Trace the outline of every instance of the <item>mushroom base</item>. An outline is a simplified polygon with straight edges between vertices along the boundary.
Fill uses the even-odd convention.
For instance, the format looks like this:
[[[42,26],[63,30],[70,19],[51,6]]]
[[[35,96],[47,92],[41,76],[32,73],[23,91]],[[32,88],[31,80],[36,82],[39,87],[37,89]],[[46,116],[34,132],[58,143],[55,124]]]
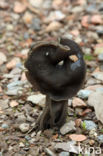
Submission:
[[[37,121],[37,124],[38,130],[43,130],[55,127],[60,127],[65,123],[67,115],[68,100],[57,101],[51,100],[47,95],[46,100],[46,105],[44,109],[42,114],[40,116]]]

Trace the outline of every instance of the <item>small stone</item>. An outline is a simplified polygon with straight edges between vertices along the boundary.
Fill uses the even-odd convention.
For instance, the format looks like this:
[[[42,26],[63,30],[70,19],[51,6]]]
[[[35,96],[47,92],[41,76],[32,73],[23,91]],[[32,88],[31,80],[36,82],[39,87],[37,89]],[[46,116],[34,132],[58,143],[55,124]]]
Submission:
[[[29,0],[30,4],[35,7],[37,8],[41,8],[43,3],[43,0]]]
[[[21,132],[25,133],[26,132],[29,130],[29,124],[25,123],[21,123],[23,124],[20,124],[19,129],[20,127]]]
[[[77,97],[73,98],[73,99],[72,103],[73,107],[86,107],[86,105],[83,100],[82,100],[79,98],[75,98]]]
[[[26,40],[30,38],[29,34],[30,33],[26,32],[24,34],[24,39],[26,39]]]
[[[101,121],[103,124],[103,92],[97,91],[91,94],[90,95],[88,99],[88,103],[89,105],[94,107],[97,119]]]
[[[95,137],[96,139],[97,135],[96,129],[91,129],[89,133],[89,135],[92,139],[93,138]]]
[[[20,64],[20,58],[16,57],[14,58],[9,62],[6,64],[6,66],[9,70],[14,68],[19,62]]]
[[[69,132],[75,131],[76,130],[75,126],[75,122],[74,121],[70,121],[70,122],[64,124],[60,129],[60,133],[63,135],[67,134]]]
[[[57,150],[61,150],[74,153],[78,154],[79,153],[79,149],[78,146],[74,145],[76,144],[76,141],[67,141],[69,142],[56,143],[55,147],[53,147]],[[71,147],[72,147],[72,148],[71,149]]]
[[[26,135],[25,138],[27,141],[31,140],[30,136]]]
[[[98,55],[98,59],[99,61],[103,61],[103,53],[102,53]]]
[[[52,22],[47,26],[45,31],[48,32],[55,31],[62,27],[61,23],[57,22],[58,21],[54,21]]]
[[[103,143],[103,135],[99,135],[98,137],[97,135],[97,140],[101,143]]]
[[[18,106],[18,103],[14,100],[12,100],[10,103],[11,108],[12,107],[14,107]]]
[[[87,90],[80,90],[77,95],[78,97],[83,99],[87,99],[88,97],[92,92],[93,91]]]
[[[62,152],[58,155],[61,156],[70,156],[70,153],[68,152]]]
[[[101,28],[96,31],[99,36],[103,35],[103,25]]]
[[[94,24],[101,24],[102,22],[102,18],[98,13],[97,15],[93,15],[91,18],[91,22]]]
[[[39,31],[41,28],[41,22],[39,18],[33,18],[32,21],[31,28],[36,31]]]
[[[94,72],[93,71],[92,76],[101,81],[103,81],[103,72],[97,71],[99,72]]]
[[[80,119],[76,119],[75,122],[75,124],[78,128],[81,124],[82,120]]]
[[[19,147],[22,147],[20,148],[25,147],[24,143],[22,142],[21,142],[19,143]]]
[[[14,27],[13,26],[12,24],[8,24],[6,27],[6,28],[8,31],[12,31]]]
[[[97,46],[95,49],[94,54],[99,55],[101,53],[103,53],[103,46]]]
[[[27,6],[25,5],[21,2],[15,1],[13,10],[14,10],[15,13],[21,13],[25,11]]]
[[[46,100],[46,96],[42,94],[38,94],[36,95],[32,95],[27,98],[27,101],[29,101],[33,103],[42,107],[46,106],[45,105]]]
[[[50,12],[50,14],[47,18],[46,21],[50,22],[53,21],[60,21],[64,19],[65,18],[65,14],[64,14],[59,10],[54,11]]]
[[[1,52],[0,53],[0,65],[1,65],[7,61],[7,58],[5,54]]]
[[[0,106],[2,110],[7,109],[9,107],[8,104],[9,100],[7,99],[3,100],[0,100]]]
[[[95,141],[94,140],[90,140],[89,143],[90,145],[94,145]]]
[[[5,1],[0,1],[0,8],[3,9],[8,9],[9,8],[9,4]]]
[[[95,3],[93,4],[87,6],[89,7],[86,7],[86,11],[89,13],[91,13],[96,12],[94,11],[98,8],[96,8],[96,4]]]
[[[1,127],[5,129],[9,128],[8,124],[4,123],[4,125],[3,123]]]
[[[93,121],[89,120],[84,120],[86,130],[87,129],[88,130],[97,129],[97,126]]]
[[[23,20],[25,24],[31,24],[32,22],[33,17],[31,13],[27,11],[27,13],[26,11],[23,17]]]
[[[46,151],[47,155],[52,156],[56,155],[48,148],[45,148],[45,153]]]
[[[88,138],[84,135],[80,134],[70,134],[69,137],[70,139],[76,141],[80,142],[86,140]]]

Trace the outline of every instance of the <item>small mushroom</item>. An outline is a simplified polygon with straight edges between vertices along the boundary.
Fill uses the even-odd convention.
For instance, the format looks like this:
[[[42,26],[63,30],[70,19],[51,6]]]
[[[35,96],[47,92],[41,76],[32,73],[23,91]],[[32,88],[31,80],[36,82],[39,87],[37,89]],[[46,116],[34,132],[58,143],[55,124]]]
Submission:
[[[41,93],[46,94],[46,105],[43,111],[43,112],[37,121],[38,129],[42,130],[55,127],[60,127],[65,123],[67,115],[68,99],[76,95],[76,94],[82,86],[84,82],[86,71],[86,67],[85,63],[83,59],[83,54],[79,46],[73,41],[68,39],[62,38],[61,38],[59,43],[57,42],[40,42],[34,45],[31,49],[27,59],[25,63],[25,68],[26,66],[27,70],[26,74],[28,79],[33,86],[34,88],[38,89]],[[73,61],[70,56],[75,56],[76,60]]]

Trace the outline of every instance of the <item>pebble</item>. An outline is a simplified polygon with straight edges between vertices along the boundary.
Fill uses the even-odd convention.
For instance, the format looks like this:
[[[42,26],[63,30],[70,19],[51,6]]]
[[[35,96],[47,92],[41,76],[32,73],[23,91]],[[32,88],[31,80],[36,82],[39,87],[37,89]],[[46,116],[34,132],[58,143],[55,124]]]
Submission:
[[[12,24],[7,24],[6,28],[8,32],[9,31],[12,31],[14,28]]]
[[[97,71],[99,72],[96,72],[92,73],[92,76],[99,80],[103,81],[103,72]]]
[[[75,126],[75,122],[74,121],[70,121],[70,122],[64,124],[60,129],[60,133],[63,135],[67,134],[69,132],[75,131],[76,130]]]
[[[22,142],[21,142],[19,143],[19,147],[22,147],[20,148],[25,147],[24,143]]]
[[[79,98],[75,97],[75,99],[74,97],[72,103],[73,107],[86,107],[86,105],[84,101]]]
[[[70,153],[68,152],[62,152],[58,155],[61,156],[70,156]]]
[[[90,130],[89,135],[92,139],[93,138],[95,137],[96,139],[97,135],[96,129],[92,129],[93,130]]]
[[[30,37],[28,32],[25,32],[24,35],[24,39],[29,39]]]
[[[86,7],[86,11],[89,13],[91,13],[96,12],[94,11],[98,8],[96,8],[96,4],[95,3],[93,4],[87,6],[89,7]]]
[[[28,135],[26,135],[25,138],[27,141],[31,140],[31,137]]]
[[[98,59],[99,61],[103,61],[103,53],[102,53],[98,55]]]
[[[97,135],[97,140],[101,143],[103,143],[103,135],[99,135],[98,137]]]
[[[0,53],[0,65],[1,65],[7,61],[7,58],[5,54],[1,52]]]
[[[88,99],[88,105],[93,106],[94,107],[97,119],[101,121],[103,124],[103,92],[97,91],[91,94],[90,95]],[[99,106],[99,107],[98,108],[98,106]]]
[[[23,17],[23,20],[25,24],[31,24],[32,20],[33,17],[31,13],[27,11],[27,13],[26,11]]]
[[[27,49],[24,49],[21,51],[22,55],[27,55],[29,51],[28,47]]]
[[[78,97],[83,99],[87,99],[88,97],[92,92],[93,91],[87,90],[80,90],[77,95]]]
[[[21,132],[25,133],[26,132],[29,130],[29,124],[27,123],[22,123],[22,125],[21,123],[19,127],[21,131]]]
[[[53,21],[60,21],[64,19],[65,18],[65,14],[64,14],[59,10],[54,11],[50,12],[49,16],[47,17],[46,21],[50,22]]]
[[[49,148],[45,148],[45,153],[46,151],[47,155],[51,156],[55,156],[55,155]]]
[[[96,129],[97,127],[97,126],[93,121],[89,120],[84,120],[85,126],[86,129],[89,130]]]
[[[41,28],[41,22],[39,18],[33,18],[32,21],[31,28],[36,31],[39,31]]]
[[[46,106],[45,105],[46,100],[46,96],[42,94],[38,94],[36,95],[32,95],[27,98],[27,101],[29,101],[33,103],[42,107]]]
[[[7,99],[3,100],[0,100],[0,106],[2,110],[7,109],[9,107],[8,104],[9,100]]]
[[[9,70],[14,68],[14,66],[15,68],[17,64],[21,62],[20,58],[16,57],[14,57],[11,61],[6,64],[7,69],[9,69]]]
[[[3,154],[4,153],[0,152],[0,156],[3,156]]]
[[[4,123],[4,125],[3,123],[1,127],[5,129],[9,128],[8,124]]]
[[[30,4],[33,6],[37,8],[40,8],[42,6],[43,2],[43,0],[29,0]]]
[[[94,54],[99,55],[101,53],[103,53],[103,47],[96,47],[94,51]]]
[[[54,21],[52,22],[47,26],[45,31],[48,32],[55,31],[61,28],[62,27],[61,23],[57,21]]]

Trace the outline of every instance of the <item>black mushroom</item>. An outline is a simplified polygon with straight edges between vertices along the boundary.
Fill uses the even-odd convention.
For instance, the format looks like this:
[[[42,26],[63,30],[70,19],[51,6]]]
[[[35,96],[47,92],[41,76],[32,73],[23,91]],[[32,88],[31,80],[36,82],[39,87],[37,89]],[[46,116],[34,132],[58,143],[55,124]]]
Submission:
[[[43,112],[37,122],[39,131],[40,130],[42,130],[54,127],[61,127],[65,122],[67,116],[68,98],[70,98],[76,95],[76,94],[82,86],[85,78],[86,71],[86,67],[85,63],[83,59],[83,54],[79,46],[73,41],[68,39],[62,38],[61,38],[59,42],[40,42],[33,46],[30,51],[27,59],[25,63],[25,66],[27,70],[26,75],[28,79],[34,87],[36,86],[39,91],[44,94],[46,94],[46,105],[43,111]]]

